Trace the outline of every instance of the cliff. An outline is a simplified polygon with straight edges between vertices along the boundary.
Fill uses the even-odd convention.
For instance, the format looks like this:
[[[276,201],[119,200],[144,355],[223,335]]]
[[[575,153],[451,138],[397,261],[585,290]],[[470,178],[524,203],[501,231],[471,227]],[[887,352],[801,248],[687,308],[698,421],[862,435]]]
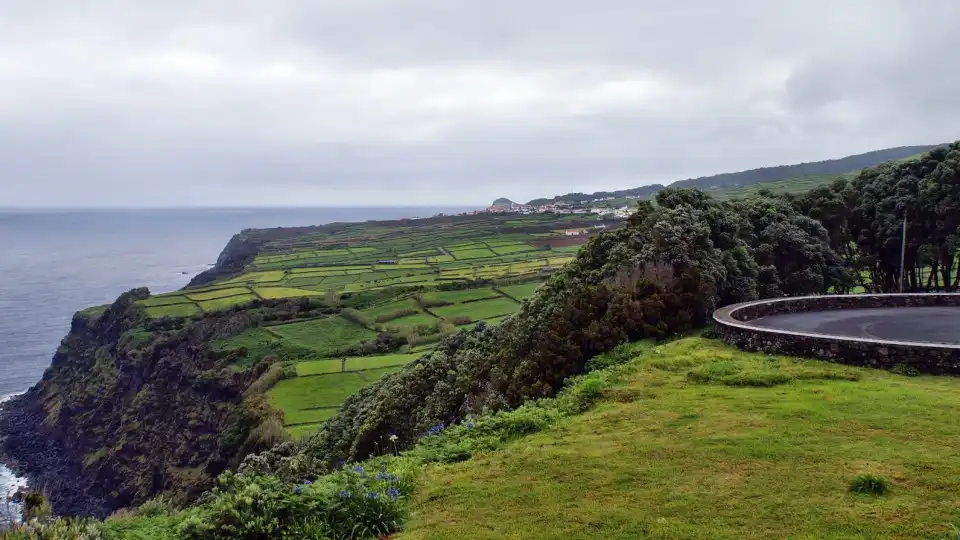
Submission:
[[[246,395],[249,388],[268,367],[262,363],[244,372],[230,366],[231,358],[218,358],[203,346],[207,341],[254,324],[250,314],[238,311],[199,318],[148,320],[136,301],[150,294],[145,288],[124,293],[102,313],[78,313],[40,382],[23,395],[4,405],[0,421],[3,453],[16,458],[10,465],[30,478],[33,486],[47,492],[57,514],[105,516],[115,509],[141,502],[163,491],[184,502],[206,489],[221,471],[252,448],[260,447],[250,433],[269,418],[270,412],[261,394]]]

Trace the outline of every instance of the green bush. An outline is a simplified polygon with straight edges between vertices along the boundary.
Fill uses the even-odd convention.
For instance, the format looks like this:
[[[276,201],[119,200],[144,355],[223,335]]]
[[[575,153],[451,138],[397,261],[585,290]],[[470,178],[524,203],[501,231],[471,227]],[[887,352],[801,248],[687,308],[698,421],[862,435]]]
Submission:
[[[219,485],[202,500],[200,505],[191,509],[178,528],[179,533],[184,539],[205,540],[225,540],[296,539],[303,538],[306,517],[321,515],[327,503],[321,497],[285,483],[275,477],[238,475],[228,472],[220,476]],[[313,536],[317,538],[325,538],[321,535]]]
[[[889,483],[884,477],[876,475],[864,474],[856,477],[852,480],[849,487],[849,491],[859,494],[865,494],[882,495],[886,494],[889,489]]]
[[[624,364],[630,361],[638,351],[638,344],[634,343],[625,342],[618,345],[612,350],[593,357],[586,363],[585,370],[588,373],[618,365]]]
[[[914,367],[907,364],[897,363],[891,370],[892,373],[904,376],[911,377],[915,377],[921,375],[918,369]]]

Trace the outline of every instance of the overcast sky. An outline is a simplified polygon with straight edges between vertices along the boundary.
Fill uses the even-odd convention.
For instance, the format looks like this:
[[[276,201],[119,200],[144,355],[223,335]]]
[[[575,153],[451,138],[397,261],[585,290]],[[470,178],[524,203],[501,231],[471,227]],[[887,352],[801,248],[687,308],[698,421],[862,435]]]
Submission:
[[[946,142],[960,136],[960,3],[955,0],[256,0],[165,0],[161,2],[106,0],[0,0],[0,206],[118,206],[487,204],[499,195],[521,200],[570,192],[623,188],[764,166],[832,158],[890,146]]]

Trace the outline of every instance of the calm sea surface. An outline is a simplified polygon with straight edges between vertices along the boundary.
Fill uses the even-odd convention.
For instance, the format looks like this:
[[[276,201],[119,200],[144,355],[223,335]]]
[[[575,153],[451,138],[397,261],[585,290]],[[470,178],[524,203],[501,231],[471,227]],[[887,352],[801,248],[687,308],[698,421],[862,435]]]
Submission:
[[[406,207],[402,208],[230,209],[130,210],[90,211],[0,211],[0,398],[25,391],[41,377],[62,337],[66,334],[73,313],[88,306],[113,302],[120,293],[135,287],[146,286],[153,292],[166,292],[181,288],[195,275],[213,263],[231,236],[242,229],[430,216],[438,212],[457,212],[469,209],[457,207]],[[14,480],[7,470],[0,466],[0,495],[4,494]]]

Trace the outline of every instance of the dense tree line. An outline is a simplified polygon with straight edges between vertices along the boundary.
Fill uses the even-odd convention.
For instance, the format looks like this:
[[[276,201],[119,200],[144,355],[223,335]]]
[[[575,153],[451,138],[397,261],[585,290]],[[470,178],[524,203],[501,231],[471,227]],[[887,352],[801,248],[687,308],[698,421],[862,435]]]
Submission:
[[[894,292],[900,289],[900,270],[903,227],[906,219],[906,248],[903,254],[905,266],[903,288],[910,291],[958,290],[960,275],[957,271],[957,257],[960,242],[960,141],[927,153],[917,160],[889,163],[863,170],[852,182],[841,180],[802,195],[788,197],[795,208],[807,216],[818,221],[826,228],[832,249],[841,256],[858,281],[867,291]]]

